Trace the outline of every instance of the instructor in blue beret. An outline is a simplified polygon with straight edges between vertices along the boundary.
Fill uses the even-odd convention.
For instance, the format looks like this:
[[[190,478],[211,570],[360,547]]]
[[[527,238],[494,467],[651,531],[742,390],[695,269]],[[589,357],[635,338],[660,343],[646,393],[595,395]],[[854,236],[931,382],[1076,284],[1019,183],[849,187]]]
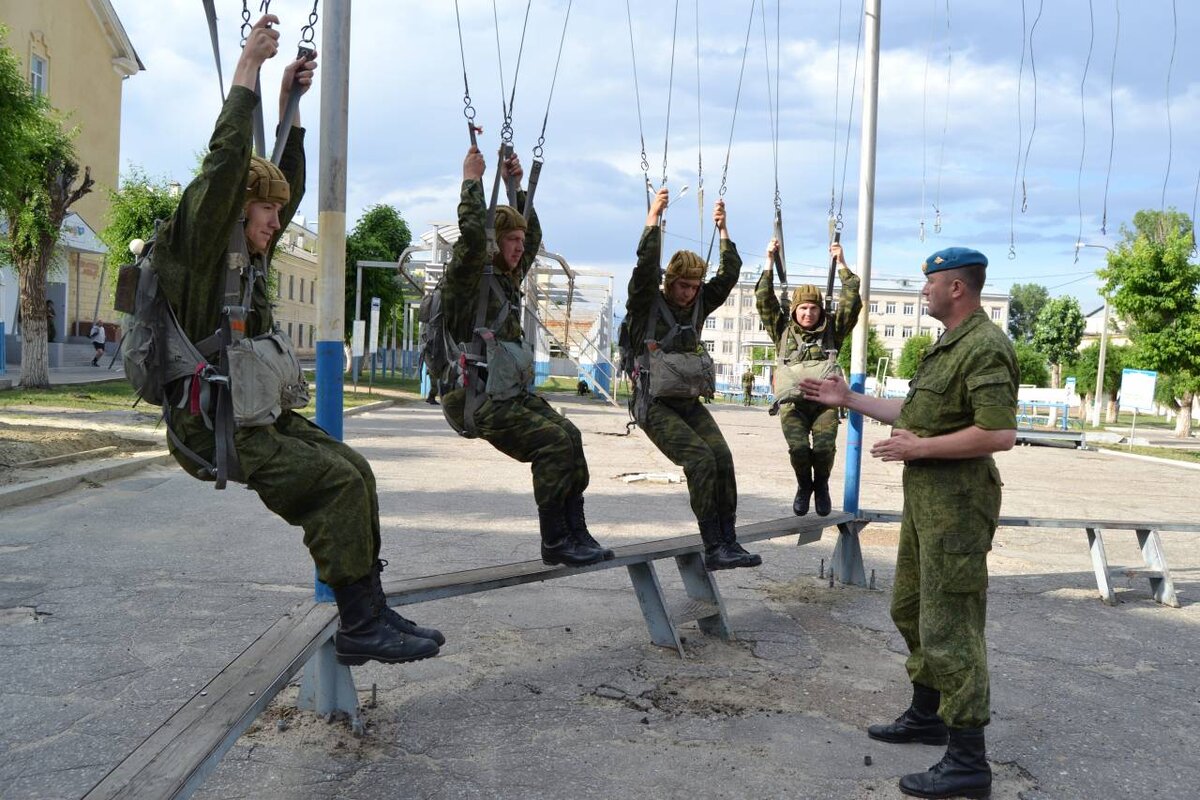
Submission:
[[[806,397],[830,406],[846,407],[894,426],[891,436],[873,445],[872,455],[886,462],[903,462],[904,503],[890,615],[911,650],[906,665],[913,688],[911,705],[893,723],[869,726],[869,737],[890,743],[949,744],[944,757],[927,771],[903,776],[899,785],[904,794],[923,798],[988,797],[992,778],[985,751],[984,727],[991,716],[985,638],[987,555],[999,517],[1002,484],[992,453],[1011,449],[1015,442],[1018,370],[1014,348],[1003,330],[991,321],[979,303],[988,261],[980,251],[954,246],[931,255],[921,266],[927,280],[922,290],[929,314],[944,325],[945,332],[923,357],[904,400],[871,397],[851,391],[841,377],[803,382]]]

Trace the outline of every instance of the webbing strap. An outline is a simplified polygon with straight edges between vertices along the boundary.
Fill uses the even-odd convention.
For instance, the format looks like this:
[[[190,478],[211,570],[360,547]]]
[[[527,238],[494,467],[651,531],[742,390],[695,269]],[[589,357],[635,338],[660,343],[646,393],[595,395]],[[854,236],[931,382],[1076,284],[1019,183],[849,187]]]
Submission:
[[[223,77],[220,56],[217,27],[217,21],[214,3],[214,0],[202,0],[207,20],[217,73],[222,102],[223,105],[226,97],[223,85]]]
[[[270,160],[277,166],[279,165],[297,112],[301,96],[301,88],[298,80],[293,80],[292,84],[289,89],[285,110],[280,122]],[[297,59],[315,51],[303,44],[298,47]]]
[[[676,319],[661,292],[659,292],[656,299],[656,309],[663,320],[672,327],[668,333],[658,344],[663,351],[669,352],[676,337],[685,328]],[[699,328],[702,299],[698,294],[693,304],[692,320],[690,326],[699,337]],[[649,332],[653,333],[653,322]]]
[[[476,437],[477,433],[474,416],[483,403],[485,395],[485,387],[480,379],[478,367],[486,355],[487,338],[495,334],[511,313],[511,304],[497,281],[492,266],[488,265],[484,269],[480,282],[476,305],[475,322],[471,341],[459,359],[466,393],[464,408],[464,429],[469,437]],[[503,302],[496,317],[489,326],[487,320],[487,308],[489,296],[493,293]]]

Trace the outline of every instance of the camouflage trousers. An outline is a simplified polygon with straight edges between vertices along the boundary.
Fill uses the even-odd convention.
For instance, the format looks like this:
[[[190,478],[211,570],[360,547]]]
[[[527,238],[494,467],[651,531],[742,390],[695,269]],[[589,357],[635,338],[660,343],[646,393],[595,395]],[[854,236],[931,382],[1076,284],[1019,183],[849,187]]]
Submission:
[[[235,448],[247,487],[255,491],[266,506],[289,523],[303,528],[305,542],[321,580],[333,588],[341,588],[369,574],[380,552],[379,508],[374,475],[366,459],[346,444],[335,439],[307,419],[288,410],[271,426],[238,429],[234,437]],[[188,448],[211,462],[214,456],[214,433],[206,428],[201,418],[177,411],[172,416],[172,428]],[[202,479],[212,479],[198,473],[199,467],[170,444],[172,455],[187,472]],[[213,497],[214,504],[220,502],[220,495]]]
[[[911,681],[941,691],[940,716],[950,727],[982,727],[990,720],[990,693],[985,638],[987,571],[987,556],[998,519],[1001,500],[1001,484],[998,471],[991,458],[906,466],[903,473],[904,501],[891,614],[910,651],[906,666]]]
[[[743,384],[743,405],[748,406],[752,405],[753,399],[753,384]]]
[[[522,463],[530,463],[535,501],[540,509],[551,508],[563,505],[568,498],[583,494],[589,483],[589,474],[580,433],[576,426],[551,408],[548,402],[540,396],[524,393],[515,398],[502,401],[485,400],[475,415],[475,423],[479,435],[499,451]],[[444,412],[461,424],[465,396],[462,388],[446,394],[443,398]]]
[[[829,476],[833,468],[836,452],[836,443],[839,424],[838,410],[808,401],[785,404],[780,414],[781,425],[787,445],[792,466],[798,480],[803,475],[811,475],[817,479]]]
[[[718,426],[699,400],[690,399],[674,400],[659,399],[651,402],[645,427],[646,434],[664,455],[684,470],[692,509],[698,520],[732,517],[736,513],[737,491],[733,460],[728,446]]]

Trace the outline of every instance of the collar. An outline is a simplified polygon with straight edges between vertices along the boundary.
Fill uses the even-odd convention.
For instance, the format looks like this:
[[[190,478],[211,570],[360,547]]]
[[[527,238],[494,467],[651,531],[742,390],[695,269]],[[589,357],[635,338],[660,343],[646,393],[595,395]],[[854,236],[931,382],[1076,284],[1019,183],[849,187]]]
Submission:
[[[939,350],[948,348],[968,333],[976,328],[981,324],[990,324],[990,320],[981,306],[967,316],[959,326],[943,334],[929,349],[926,353],[926,357]]]

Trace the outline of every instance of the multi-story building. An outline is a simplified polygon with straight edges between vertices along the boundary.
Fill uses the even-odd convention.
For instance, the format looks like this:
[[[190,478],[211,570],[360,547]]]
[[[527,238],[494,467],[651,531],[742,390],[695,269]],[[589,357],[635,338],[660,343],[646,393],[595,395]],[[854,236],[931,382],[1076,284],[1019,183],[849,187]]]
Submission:
[[[317,313],[315,285],[318,277],[317,234],[306,227],[303,217],[295,217],[278,242],[271,264],[276,291],[274,307],[274,319],[292,340],[298,352],[308,354],[314,350]]]
[[[770,369],[775,357],[774,346],[758,315],[754,292],[760,269],[742,271],[741,278],[723,305],[706,320],[701,339],[715,362],[718,387],[741,391],[740,377],[749,363],[759,376],[759,388],[769,387]],[[924,282],[919,279],[882,279],[872,281],[868,308],[863,310],[895,363],[906,341],[914,335],[925,334],[937,338],[945,329],[928,314],[920,293]],[[1008,294],[985,288],[982,297],[983,308],[997,325],[1006,329],[1009,309]],[[811,278],[793,278],[792,287],[815,279]]]
[[[61,245],[63,269],[52,272],[47,294],[57,308],[56,332],[60,340],[79,331],[86,335],[96,311],[108,320],[112,314],[112,284],[105,275],[105,249],[94,234],[106,226],[110,191],[118,186],[122,88],[124,79],[137,74],[143,66],[109,0],[55,0],[51,2],[30,2],[26,0],[0,0],[0,21],[8,30],[6,45],[21,64],[35,93],[46,96],[52,106],[70,117],[70,122],[80,128],[75,145],[79,165],[88,167],[95,184],[92,191],[76,203],[64,223]],[[16,291],[9,291],[0,305],[0,323],[10,332],[16,315]]]

